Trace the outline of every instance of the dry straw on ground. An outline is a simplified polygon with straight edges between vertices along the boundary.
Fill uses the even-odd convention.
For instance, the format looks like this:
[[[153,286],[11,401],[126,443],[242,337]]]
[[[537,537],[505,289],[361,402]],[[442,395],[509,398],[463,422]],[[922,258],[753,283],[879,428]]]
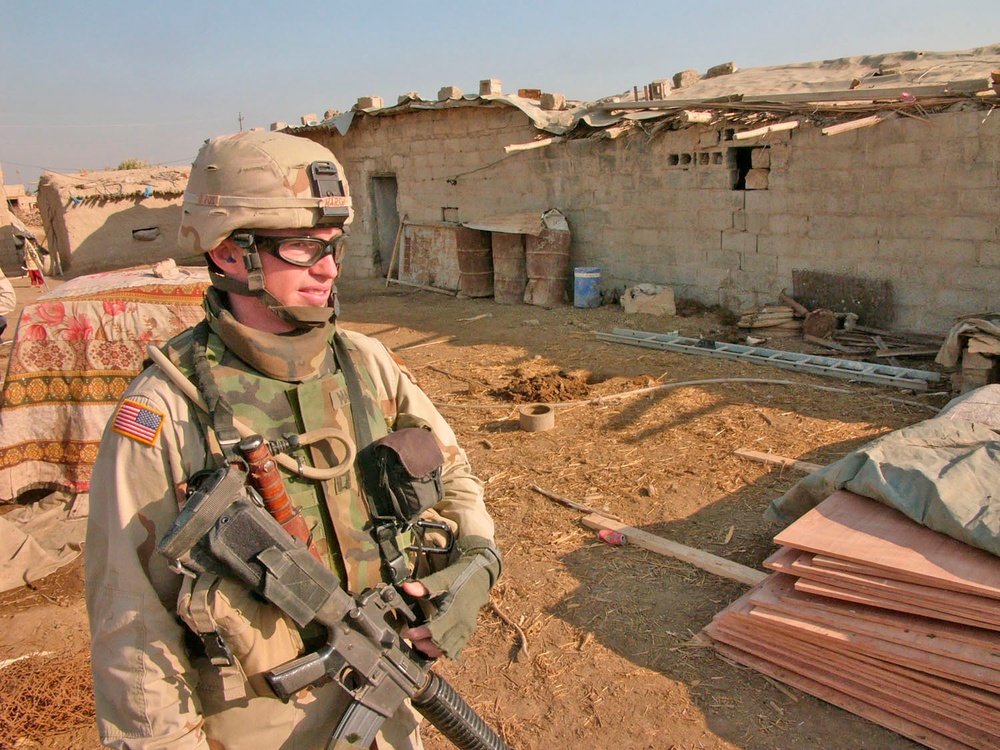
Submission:
[[[66,654],[37,654],[16,660],[0,668],[0,749],[34,747],[53,735],[93,723],[94,713],[93,686],[87,650]]]

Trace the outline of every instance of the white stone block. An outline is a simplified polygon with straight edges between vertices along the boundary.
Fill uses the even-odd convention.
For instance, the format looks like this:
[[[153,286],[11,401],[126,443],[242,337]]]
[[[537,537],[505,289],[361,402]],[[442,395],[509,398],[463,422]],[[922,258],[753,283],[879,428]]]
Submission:
[[[676,315],[676,309],[673,291],[671,287],[652,284],[640,284],[626,290],[622,295],[620,301],[624,312],[628,314],[637,313],[671,316]]]
[[[563,94],[553,93],[543,93],[541,97],[540,104],[541,108],[544,110],[556,111],[565,109],[566,99]]]
[[[700,75],[697,70],[689,69],[677,73],[673,76],[672,80],[674,88],[683,88],[692,85],[700,80]]]
[[[499,79],[486,79],[480,81],[479,96],[497,96],[502,95],[502,81]]]

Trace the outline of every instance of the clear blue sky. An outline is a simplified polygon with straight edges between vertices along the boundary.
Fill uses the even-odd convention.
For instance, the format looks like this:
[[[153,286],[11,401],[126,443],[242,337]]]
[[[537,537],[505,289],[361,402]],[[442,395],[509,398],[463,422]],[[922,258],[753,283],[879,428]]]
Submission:
[[[239,129],[242,112],[246,129],[280,120],[297,124],[301,114],[349,109],[360,96],[381,95],[388,104],[412,89],[431,99],[442,86],[454,85],[476,94],[481,78],[502,78],[505,93],[532,87],[588,101],[691,68],[701,70],[731,60],[742,68],[916,49],[950,51],[1000,43],[1000,2],[993,0],[838,0],[675,1],[509,0],[488,3],[439,1],[281,2],[214,0],[0,0],[0,160],[8,183],[25,183],[32,191],[42,168],[63,172],[111,167],[130,157],[162,165],[189,165],[203,139]]]

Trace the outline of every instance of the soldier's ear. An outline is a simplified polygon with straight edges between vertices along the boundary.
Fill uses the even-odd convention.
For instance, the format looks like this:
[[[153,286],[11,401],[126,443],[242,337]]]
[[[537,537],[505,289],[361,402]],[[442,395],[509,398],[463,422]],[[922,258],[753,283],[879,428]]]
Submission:
[[[232,269],[234,265],[239,263],[242,253],[241,249],[234,244],[231,239],[227,238],[207,254],[220,269],[226,270]]]

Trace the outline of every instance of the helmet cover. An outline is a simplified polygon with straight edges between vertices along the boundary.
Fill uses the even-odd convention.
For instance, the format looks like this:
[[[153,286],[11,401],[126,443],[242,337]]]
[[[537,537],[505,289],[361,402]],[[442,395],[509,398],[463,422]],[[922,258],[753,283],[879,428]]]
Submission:
[[[250,130],[207,140],[194,161],[184,196],[178,242],[182,249],[195,253],[208,253],[237,229],[289,229],[323,226],[347,227],[353,217],[350,195],[342,166],[327,148],[308,139],[277,132]]]

